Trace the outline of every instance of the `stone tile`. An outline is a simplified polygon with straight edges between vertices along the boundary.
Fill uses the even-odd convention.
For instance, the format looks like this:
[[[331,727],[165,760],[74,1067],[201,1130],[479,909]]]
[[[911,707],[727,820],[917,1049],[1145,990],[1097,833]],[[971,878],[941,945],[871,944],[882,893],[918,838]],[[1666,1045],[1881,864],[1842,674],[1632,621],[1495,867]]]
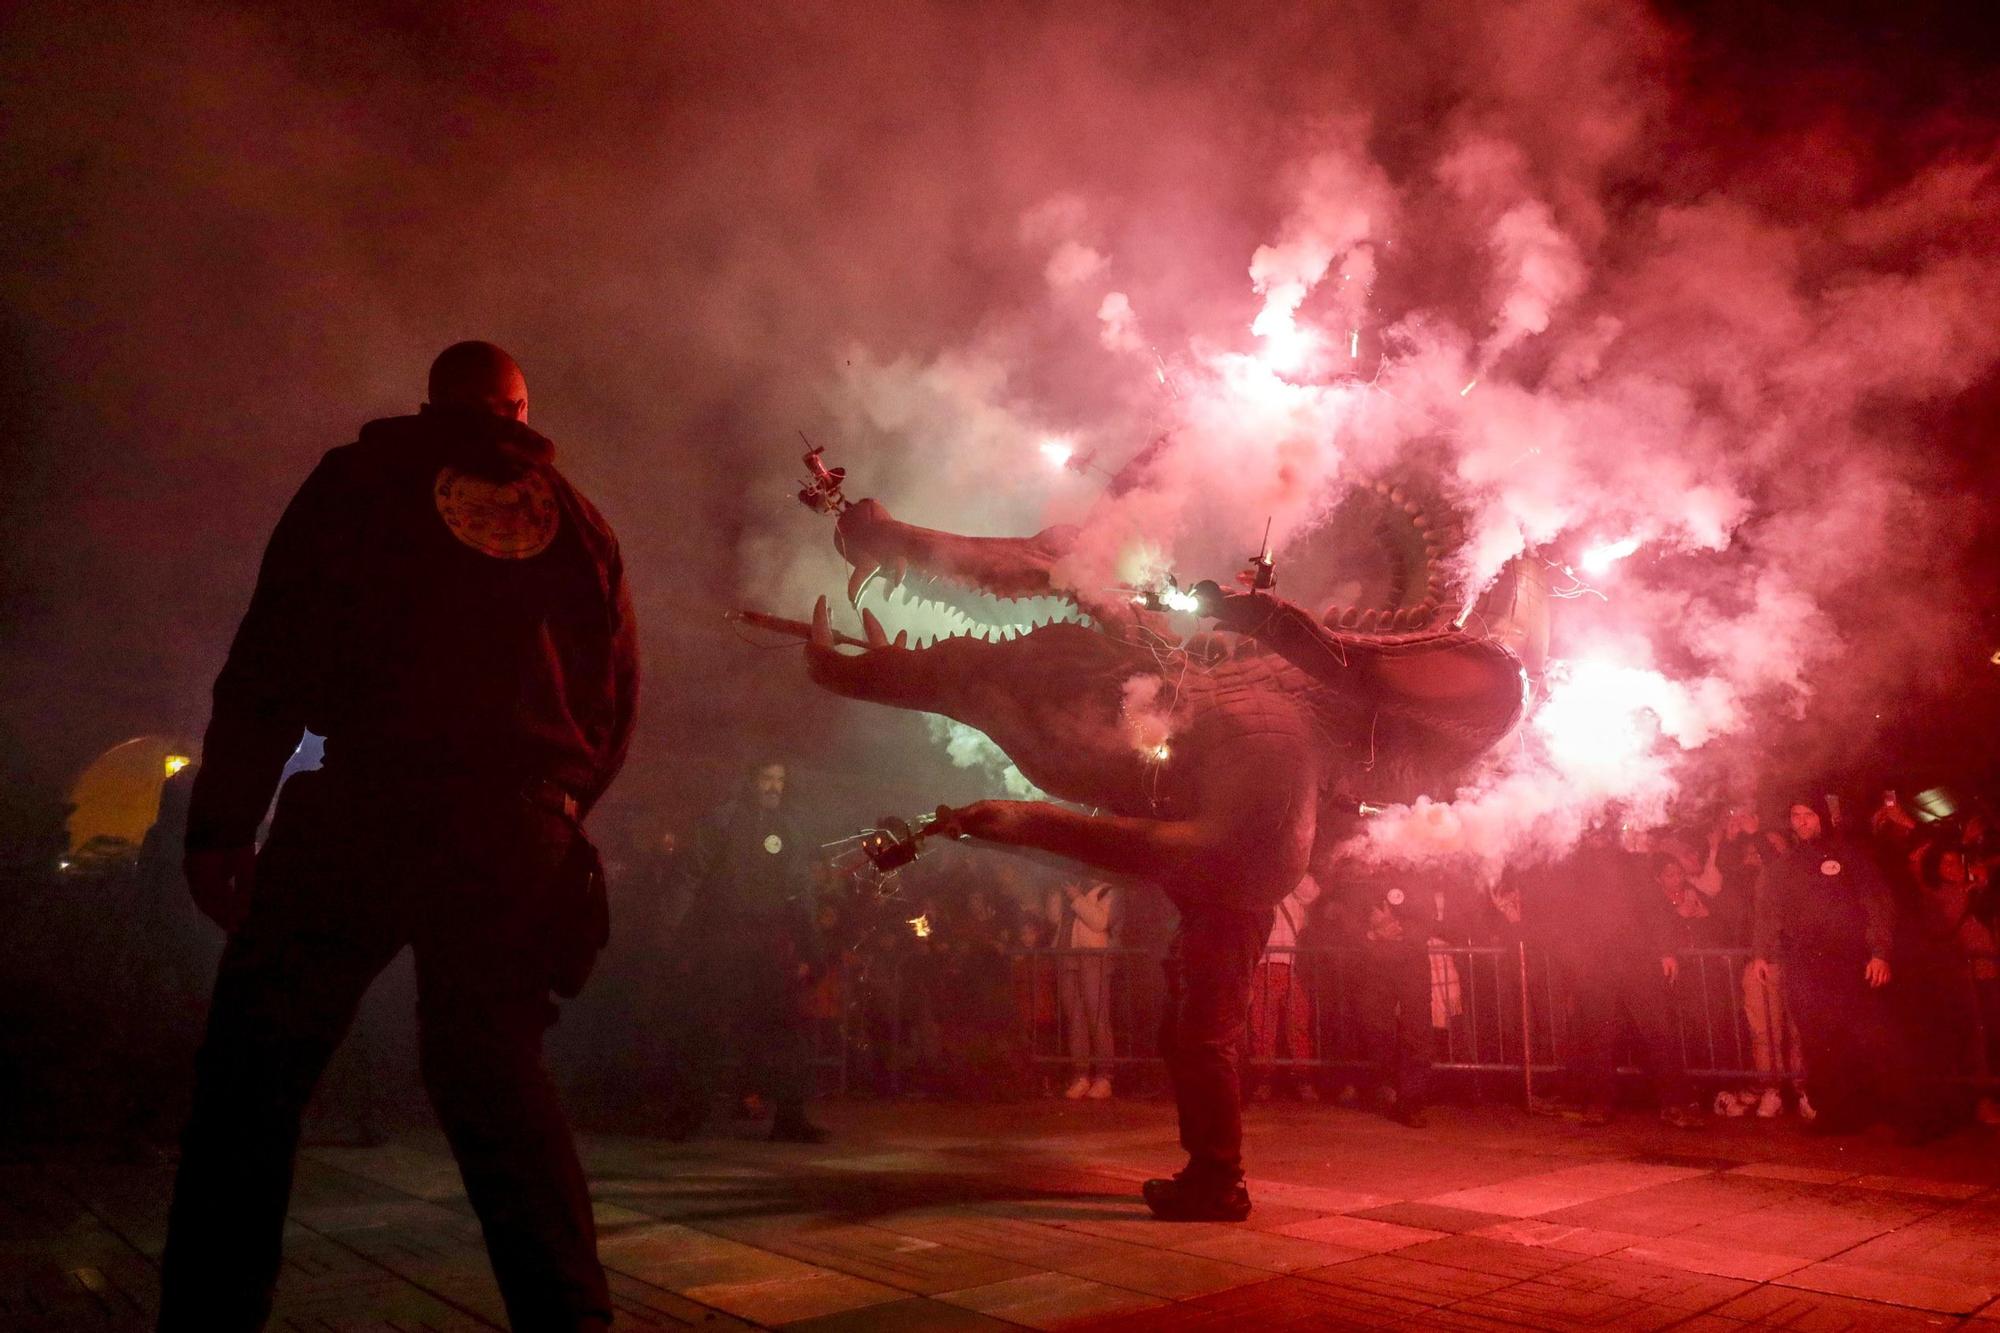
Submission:
[[[1850,1190],[1845,1198],[1794,1200],[1682,1229],[1686,1237],[1704,1243],[1768,1253],[1792,1255],[1814,1261],[1827,1259],[1923,1218],[1929,1209],[1892,1202],[1893,1196]]]
[[[1348,1293],[1324,1285],[1280,1277],[1259,1284],[1132,1314],[1091,1320],[1069,1327],[1089,1333],[1284,1333],[1340,1333],[1393,1326],[1397,1317],[1384,1315],[1378,1309],[1356,1303]]]
[[[1799,1257],[1755,1251],[1681,1235],[1638,1241],[1619,1252],[1621,1257],[1675,1268],[1694,1273],[1765,1282],[1802,1268],[1807,1262]]]
[[[1409,1259],[1401,1254],[1376,1255],[1296,1275],[1300,1278],[1337,1287],[1356,1296],[1385,1301],[1384,1311],[1405,1317],[1416,1312],[1409,1307],[1427,1308],[1448,1305],[1511,1285],[1518,1279],[1498,1277],[1461,1268]]]
[[[1511,1217],[1529,1217],[1711,1173],[1704,1168],[1645,1164],[1623,1161],[1590,1164],[1449,1193],[1421,1201],[1426,1204]]]
[[[1614,1255],[1583,1260],[1534,1280],[1570,1290],[1581,1298],[1612,1298],[1677,1309],[1686,1314],[1706,1310],[1751,1288],[1746,1280],[1702,1274]]]
[[[1615,1259],[1583,1259],[1572,1265],[1462,1301],[1451,1313],[1470,1313],[1532,1329],[1665,1329],[1747,1288],[1746,1283],[1696,1275]]]
[[[1136,1215],[1113,1220],[1083,1220],[1058,1223],[1062,1229],[1128,1243],[1155,1246],[1209,1239],[1262,1230],[1239,1223],[1164,1223],[1154,1217],[1140,1203]]]
[[[690,1286],[681,1293],[689,1298],[758,1324],[775,1325],[878,1305],[901,1299],[906,1293],[841,1273],[819,1270],[804,1273]]]
[[[1120,1246],[1060,1263],[1056,1271],[1165,1299],[1180,1300],[1268,1280],[1272,1272],[1243,1264],[1202,1257],[1190,1253],[1133,1246]]]
[[[1069,1263],[1108,1253],[1141,1248],[1074,1229],[983,1215],[964,1207],[893,1213],[865,1224],[893,1234],[925,1240],[964,1251],[999,1258],[1037,1270],[1070,1271]]]
[[[1642,1165],[1692,1168],[1702,1172],[1714,1173],[1731,1171],[1745,1164],[1742,1159],[1693,1154],[1671,1153],[1638,1153],[1625,1160]]]
[[[1811,1292],[1779,1285],[1763,1285],[1716,1306],[1708,1313],[1742,1321],[1747,1327],[1776,1328],[1803,1333],[1907,1333],[1953,1327],[1959,1322],[1954,1316]]]
[[[302,1151],[301,1159],[309,1159],[346,1174],[383,1185],[407,1195],[436,1201],[462,1199],[465,1194],[457,1165],[440,1138],[433,1144],[423,1140],[399,1139],[374,1148],[310,1148]]]
[[[601,1262],[608,1268],[668,1290],[687,1292],[697,1287],[725,1286],[791,1279],[826,1271],[791,1258],[675,1224],[660,1224],[650,1229],[599,1240]]]
[[[1942,1213],[1884,1235],[1837,1255],[1834,1262],[1911,1273],[1970,1286],[2000,1283],[2000,1222],[1987,1210],[1965,1209]]]
[[[2000,1275],[1988,1274],[1988,1279],[1976,1282],[1939,1277],[1911,1271],[1834,1260],[1809,1266],[1778,1279],[1781,1285],[1881,1303],[1954,1314],[1968,1314],[1985,1306],[2000,1294]]]
[[[1405,1202],[1355,1212],[1352,1216],[1410,1227],[1454,1234],[1471,1232],[1507,1219],[1502,1215],[1422,1202]]]
[[[1605,1231],[1536,1219],[1520,1219],[1497,1223],[1468,1234],[1513,1244],[1545,1248],[1583,1257],[1611,1254],[1647,1239],[1632,1233]]]
[[[1354,1216],[1333,1216],[1288,1225],[1277,1229],[1278,1234],[1334,1245],[1367,1253],[1387,1253],[1441,1237],[1451,1233]]]
[[[680,1294],[662,1289],[609,1269],[607,1275],[617,1329],[700,1328],[706,1333],[723,1333],[727,1330],[752,1329],[754,1325],[694,1301]]]
[[[1957,1201],[1970,1200],[1987,1191],[1988,1187],[1978,1184],[1890,1175],[1863,1175],[1849,1182],[1853,1187],[1878,1190],[1921,1197]]]
[[[927,1298],[911,1298],[793,1322],[783,1326],[793,1333],[986,1333],[1000,1333],[1017,1325],[968,1309]]]
[[[1290,1273],[1327,1266],[1363,1257],[1371,1251],[1278,1233],[1237,1228],[1223,1234],[1196,1239],[1168,1247],[1176,1252],[1261,1270],[1267,1273]]]
[[[1488,1326],[1543,1330],[1614,1330],[1637,1333],[1667,1328],[1684,1320],[1689,1312],[1602,1290],[1582,1290],[1541,1280],[1529,1280],[1474,1298],[1439,1313],[1443,1317],[1427,1326],[1446,1328],[1468,1326],[1451,1323],[1452,1319],[1475,1318],[1491,1321]]]
[[[1781,1163],[1750,1163],[1730,1169],[1728,1174],[1759,1178],[1821,1184],[1835,1184],[1852,1180],[1856,1177],[1852,1171],[1837,1169],[1821,1168]]]
[[[1294,1207],[1322,1213],[1353,1213],[1398,1202],[1393,1196],[1357,1191],[1306,1185],[1274,1179],[1255,1178],[1245,1181],[1254,1204],[1258,1209],[1270,1205]]]
[[[1576,1262],[1578,1256],[1547,1248],[1538,1248],[1467,1234],[1447,1237],[1414,1246],[1398,1252],[1399,1257],[1458,1268],[1495,1277],[1527,1279]]]
[[[1157,1298],[1060,1273],[1044,1273],[937,1295],[938,1301],[1019,1325],[1042,1329],[1064,1327],[1096,1316],[1152,1309],[1166,1304]]]
[[[987,1284],[1038,1271],[1029,1265],[869,1225],[815,1220],[808,1224],[773,1224],[768,1218],[705,1222],[704,1230],[819,1267],[874,1281],[909,1293],[926,1294]]]

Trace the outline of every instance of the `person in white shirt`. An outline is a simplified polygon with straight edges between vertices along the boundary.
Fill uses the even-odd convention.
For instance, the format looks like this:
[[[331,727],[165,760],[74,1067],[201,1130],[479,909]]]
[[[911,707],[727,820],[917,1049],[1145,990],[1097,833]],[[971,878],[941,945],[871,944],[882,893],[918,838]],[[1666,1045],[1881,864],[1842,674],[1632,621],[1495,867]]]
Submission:
[[[1058,964],[1059,998],[1067,1053],[1071,1059],[1073,1077],[1064,1094],[1069,1099],[1106,1099],[1113,1095],[1111,1080],[1113,1056],[1109,959],[1100,953],[1110,947],[1119,890],[1106,880],[1070,881],[1048,899],[1049,917],[1055,928],[1054,948],[1064,951]]]

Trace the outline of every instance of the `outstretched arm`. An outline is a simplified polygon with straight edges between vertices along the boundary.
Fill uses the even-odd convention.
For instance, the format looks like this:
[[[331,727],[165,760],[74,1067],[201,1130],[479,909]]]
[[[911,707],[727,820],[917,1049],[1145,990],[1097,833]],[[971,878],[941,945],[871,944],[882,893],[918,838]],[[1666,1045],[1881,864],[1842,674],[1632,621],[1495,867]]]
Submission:
[[[1316,776],[1308,759],[1288,745],[1245,744],[1223,754],[1196,783],[1193,818],[1159,819],[1087,813],[1043,802],[982,801],[941,816],[964,835],[1007,845],[1036,848],[1113,873],[1194,889],[1211,888],[1221,896],[1273,904],[1296,886],[1305,871],[1316,829]]]

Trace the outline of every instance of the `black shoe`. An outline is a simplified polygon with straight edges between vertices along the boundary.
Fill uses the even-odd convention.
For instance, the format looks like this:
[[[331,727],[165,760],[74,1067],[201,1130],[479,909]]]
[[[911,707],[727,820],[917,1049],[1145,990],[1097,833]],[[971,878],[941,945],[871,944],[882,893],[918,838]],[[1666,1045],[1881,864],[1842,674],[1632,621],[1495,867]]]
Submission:
[[[1421,1105],[1399,1101],[1384,1111],[1389,1119],[1410,1128],[1421,1129],[1427,1127],[1427,1117],[1424,1109]]]
[[[831,1137],[829,1131],[802,1118],[794,1119],[781,1119],[773,1124],[768,1141],[813,1144],[825,1144]]]
[[[1172,1178],[1158,1178],[1145,1181],[1142,1190],[1145,1202],[1156,1218],[1166,1221],[1215,1221],[1238,1222],[1245,1220],[1251,1211],[1251,1202],[1243,1182],[1204,1184],[1191,1181],[1184,1172]]]

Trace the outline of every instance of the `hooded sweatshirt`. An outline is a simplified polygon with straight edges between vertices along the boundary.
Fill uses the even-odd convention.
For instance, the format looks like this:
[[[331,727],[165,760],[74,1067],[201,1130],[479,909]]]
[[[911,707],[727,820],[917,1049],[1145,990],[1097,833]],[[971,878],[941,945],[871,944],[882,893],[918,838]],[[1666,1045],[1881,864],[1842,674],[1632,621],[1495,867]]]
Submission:
[[[483,413],[426,407],[417,415],[370,422],[355,443],[328,452],[291,502],[271,538],[248,609],[214,688],[214,707],[189,815],[189,849],[249,845],[287,760],[307,728],[327,738],[325,768],[399,782],[547,779],[565,787],[587,810],[621,766],[633,724],[637,685],[636,631],[616,540],[600,515],[553,467],[554,445],[521,423]]]

